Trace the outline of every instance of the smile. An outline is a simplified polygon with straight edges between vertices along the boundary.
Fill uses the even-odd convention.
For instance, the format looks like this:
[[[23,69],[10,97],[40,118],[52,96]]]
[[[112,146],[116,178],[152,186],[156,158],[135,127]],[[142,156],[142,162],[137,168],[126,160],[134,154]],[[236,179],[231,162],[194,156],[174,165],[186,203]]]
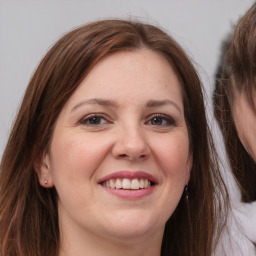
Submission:
[[[102,186],[114,189],[134,190],[143,189],[149,188],[152,185],[150,180],[146,179],[140,179],[136,178],[132,179],[124,178],[118,178],[116,179],[111,179],[103,182],[102,185]]]
[[[158,182],[156,178],[150,174],[142,171],[137,171],[133,172],[129,171],[121,171],[112,173],[100,179],[98,182],[104,189],[106,191],[116,196],[127,199],[138,199],[150,195],[155,189]]]

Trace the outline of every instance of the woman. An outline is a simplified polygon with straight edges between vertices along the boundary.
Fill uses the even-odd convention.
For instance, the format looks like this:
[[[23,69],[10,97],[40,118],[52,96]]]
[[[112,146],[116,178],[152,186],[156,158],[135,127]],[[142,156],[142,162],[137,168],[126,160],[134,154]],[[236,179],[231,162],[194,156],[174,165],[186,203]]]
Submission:
[[[255,45],[256,29],[256,7],[254,4],[241,19],[238,23],[230,40],[224,48],[225,53],[224,68],[216,87],[216,91],[214,96],[215,114],[220,125],[223,135],[228,156],[232,171],[241,190],[242,194],[242,201],[247,202],[251,202],[256,200],[256,146],[255,124],[256,126],[255,109],[255,97],[256,59],[256,49]]]
[[[207,126],[200,80],[188,57],[173,39],[154,26],[135,22],[116,20],[105,20],[82,26],[67,34],[54,45],[42,60],[29,84],[2,159],[0,182],[0,199],[1,255],[140,255],[210,255],[214,249],[223,223],[217,222],[221,208],[221,199],[226,193],[219,171],[212,142]]]
[[[230,164],[231,170],[241,191],[241,201],[247,203],[255,202],[256,198],[256,152],[255,143],[256,139],[255,132],[256,119],[255,104],[256,53],[255,43],[256,31],[256,5],[253,5],[238,22],[231,37],[223,46],[223,63],[219,70],[214,97],[214,101],[215,115],[222,131],[228,159]],[[251,204],[243,204],[237,213],[235,210],[236,220],[239,224],[239,230],[243,237],[238,241],[242,245],[243,240],[245,250],[250,250],[249,255],[255,254],[255,244],[256,240],[255,225],[255,205]]]

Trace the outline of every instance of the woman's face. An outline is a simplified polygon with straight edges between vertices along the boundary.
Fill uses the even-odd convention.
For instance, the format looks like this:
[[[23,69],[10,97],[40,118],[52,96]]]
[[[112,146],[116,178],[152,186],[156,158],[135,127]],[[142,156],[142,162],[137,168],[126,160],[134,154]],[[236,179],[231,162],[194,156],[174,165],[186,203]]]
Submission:
[[[236,128],[239,138],[247,151],[256,162],[256,134],[255,130],[256,126],[256,117],[254,109],[253,109],[244,93],[242,92],[238,92],[238,90],[233,85],[234,99],[234,100],[232,104],[232,114]],[[255,99],[256,95],[255,89],[253,92],[253,99],[254,97]]]
[[[61,231],[64,235],[68,233],[88,235],[108,239],[130,239],[149,236],[162,237],[165,224],[174,211],[189,180],[192,160],[189,150],[189,143],[188,132],[184,117],[181,86],[173,70],[166,60],[160,54],[144,49],[134,51],[124,51],[113,54],[100,61],[85,78],[67,102],[58,117],[49,150],[44,156],[39,178],[42,185],[48,187],[54,186],[58,194],[58,208],[60,220]],[[44,184],[45,179],[48,183]]]

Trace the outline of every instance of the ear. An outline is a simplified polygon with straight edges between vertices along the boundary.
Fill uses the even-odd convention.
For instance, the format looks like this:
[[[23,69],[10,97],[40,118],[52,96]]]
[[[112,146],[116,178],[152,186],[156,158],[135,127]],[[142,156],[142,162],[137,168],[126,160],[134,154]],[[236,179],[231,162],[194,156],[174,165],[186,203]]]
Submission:
[[[34,168],[38,176],[39,182],[41,186],[46,188],[50,188],[54,186],[52,177],[52,173],[50,163],[50,158],[48,153],[44,153],[36,162],[35,161]]]
[[[191,170],[193,165],[193,155],[191,152],[188,157],[186,165],[186,169],[187,169],[185,173],[185,185],[187,185],[189,183]]]

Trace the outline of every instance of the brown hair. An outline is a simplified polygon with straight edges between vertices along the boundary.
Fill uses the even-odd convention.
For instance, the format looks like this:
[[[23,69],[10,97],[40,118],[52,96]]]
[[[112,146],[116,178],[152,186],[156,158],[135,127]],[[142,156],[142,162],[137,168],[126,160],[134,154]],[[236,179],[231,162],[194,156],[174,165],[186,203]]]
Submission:
[[[214,96],[214,101],[215,115],[218,121],[223,134],[227,154],[231,167],[231,169],[242,193],[242,200],[245,202],[250,202],[256,200],[256,164],[247,152],[239,139],[232,116],[232,104],[234,104],[234,88],[236,88],[239,93],[243,93],[246,97],[252,108],[256,111],[256,107],[252,97],[252,91],[256,89],[256,7],[255,3],[239,21],[231,38],[226,43],[223,49],[224,55],[224,65],[220,69],[216,84],[216,90]]]
[[[98,61],[109,54],[122,50],[131,50],[138,49],[143,47],[162,54],[168,61],[173,68],[180,81],[183,91],[183,96],[185,115],[190,137],[190,145],[193,156],[193,164],[189,186],[189,203],[187,202],[184,194],[171,218],[167,222],[163,239],[161,255],[170,255],[185,256],[193,255],[202,256],[210,255],[215,246],[214,239],[215,230],[219,230],[221,224],[217,225],[217,218],[220,219],[220,200],[226,190],[220,175],[212,141],[208,128],[205,113],[201,84],[198,76],[191,62],[179,45],[168,35],[154,26],[136,22],[117,20],[103,20],[80,27],[63,36],[49,51],[40,63],[29,84],[8,142],[1,162],[0,189],[0,252],[1,256],[33,256],[58,255],[59,239],[58,214],[56,200],[56,192],[54,188],[46,189],[40,186],[34,167],[34,161],[40,156],[47,146],[52,135],[54,125],[59,114],[64,105],[83,79]]]

